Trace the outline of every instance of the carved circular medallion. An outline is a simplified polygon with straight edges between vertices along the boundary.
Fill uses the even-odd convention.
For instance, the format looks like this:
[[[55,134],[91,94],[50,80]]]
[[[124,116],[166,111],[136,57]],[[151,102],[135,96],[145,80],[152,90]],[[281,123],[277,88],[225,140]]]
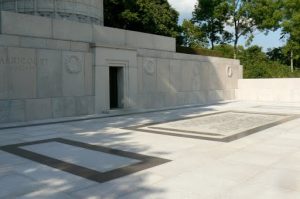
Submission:
[[[80,73],[82,69],[82,64],[79,57],[74,55],[67,57],[65,63],[66,67],[68,72],[73,74]]]
[[[233,75],[233,71],[231,66],[227,66],[226,69],[227,76],[231,78]]]
[[[144,71],[149,75],[153,75],[155,71],[155,60],[151,59],[149,59],[145,61],[144,66]]]

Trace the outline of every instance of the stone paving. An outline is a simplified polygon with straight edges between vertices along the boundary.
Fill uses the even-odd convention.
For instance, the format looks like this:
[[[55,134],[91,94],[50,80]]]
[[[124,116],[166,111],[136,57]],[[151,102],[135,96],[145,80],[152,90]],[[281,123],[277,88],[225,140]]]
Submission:
[[[89,144],[125,152],[169,160],[159,165],[147,168],[103,183],[99,183],[41,163],[0,150],[0,198],[57,198],[62,199],[66,198],[109,199],[138,199],[143,198],[164,199],[168,198],[173,199],[193,198],[198,199],[291,199],[300,198],[300,119],[294,119],[260,131],[229,143],[150,133],[125,129],[125,127],[143,125],[150,123],[161,123],[182,118],[199,116],[226,111],[265,113],[277,115],[293,115],[300,114],[300,104],[237,102],[228,102],[215,105],[124,116],[38,126],[0,130],[0,147],[16,144],[58,138]],[[40,145],[30,145],[21,148],[27,150],[66,162],[85,167],[107,172],[127,166],[141,163],[133,157],[115,157],[107,153],[98,153],[89,149],[83,150],[54,142],[50,142]],[[222,129],[218,129],[217,133],[222,133]],[[99,165],[102,159],[104,165]]]

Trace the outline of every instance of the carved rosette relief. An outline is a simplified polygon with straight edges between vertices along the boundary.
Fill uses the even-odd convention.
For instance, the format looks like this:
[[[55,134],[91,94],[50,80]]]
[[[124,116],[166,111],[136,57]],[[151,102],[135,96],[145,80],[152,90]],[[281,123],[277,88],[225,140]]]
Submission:
[[[156,63],[155,64],[155,59],[146,59],[144,62],[143,67],[146,74],[150,75],[154,75],[155,71],[155,67]]]
[[[231,78],[233,75],[233,71],[231,66],[226,66],[226,73],[229,78]]]
[[[82,65],[83,65],[82,61],[79,56],[75,55],[68,55],[67,57],[66,55],[64,62],[65,60],[64,64],[66,68],[67,71],[72,74],[76,74],[81,72],[82,70]]]

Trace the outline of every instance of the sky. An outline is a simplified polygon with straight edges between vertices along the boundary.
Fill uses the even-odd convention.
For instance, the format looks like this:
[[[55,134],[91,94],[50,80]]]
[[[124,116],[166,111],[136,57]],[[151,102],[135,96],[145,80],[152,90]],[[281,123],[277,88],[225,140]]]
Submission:
[[[280,40],[280,31],[275,31],[277,32],[270,32],[267,36],[263,33],[259,32],[255,33],[255,38],[252,43],[252,45],[257,45],[262,46],[265,51],[269,48],[272,48],[282,46],[284,43],[284,41]],[[172,7],[176,9],[180,14],[180,18],[179,23],[181,24],[184,18],[185,19],[190,19],[192,16],[192,12],[197,1],[198,0],[168,0]],[[247,39],[243,38],[239,41],[239,45],[243,45]]]

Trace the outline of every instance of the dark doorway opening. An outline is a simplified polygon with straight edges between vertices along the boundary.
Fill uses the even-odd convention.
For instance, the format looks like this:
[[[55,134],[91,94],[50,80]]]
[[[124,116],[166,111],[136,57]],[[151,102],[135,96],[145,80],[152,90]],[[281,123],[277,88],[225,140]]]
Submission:
[[[114,109],[123,108],[123,89],[124,85],[123,80],[123,67],[110,67],[109,70],[110,88],[110,109]]]

